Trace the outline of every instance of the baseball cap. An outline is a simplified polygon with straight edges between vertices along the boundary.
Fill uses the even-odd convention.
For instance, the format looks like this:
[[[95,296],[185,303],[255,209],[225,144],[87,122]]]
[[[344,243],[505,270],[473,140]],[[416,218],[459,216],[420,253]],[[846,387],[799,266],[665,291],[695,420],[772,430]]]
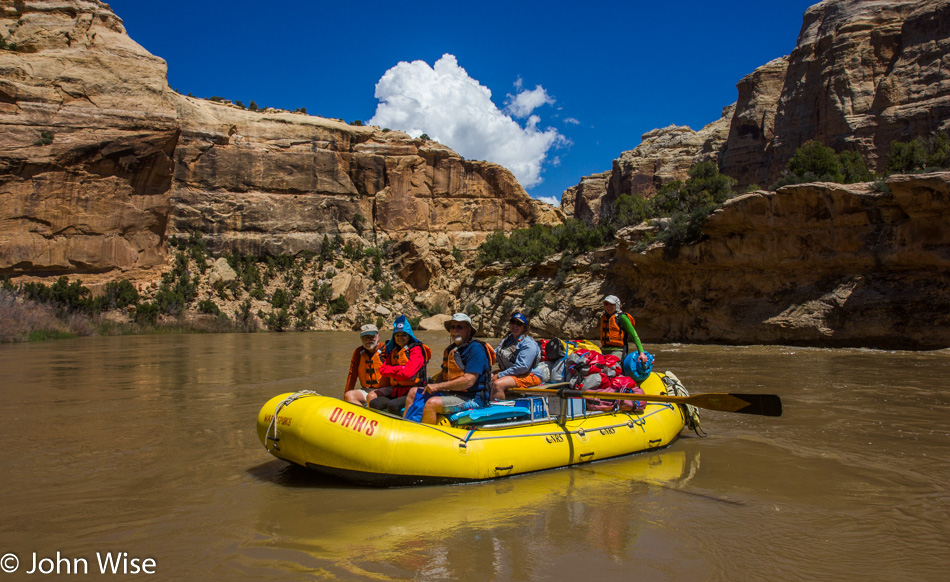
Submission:
[[[364,324],[360,329],[360,336],[372,336],[378,334],[378,329],[376,325],[370,324]]]
[[[510,321],[518,322],[526,326],[530,325],[529,324],[529,320],[526,316],[519,312],[516,312],[511,316]]]

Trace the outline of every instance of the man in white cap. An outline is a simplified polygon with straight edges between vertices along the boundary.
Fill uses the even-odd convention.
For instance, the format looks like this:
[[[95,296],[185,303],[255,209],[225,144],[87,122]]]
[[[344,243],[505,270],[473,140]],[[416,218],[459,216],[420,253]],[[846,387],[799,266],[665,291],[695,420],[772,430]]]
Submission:
[[[375,389],[389,385],[389,379],[380,375],[380,367],[385,357],[383,351],[383,345],[379,340],[379,334],[377,326],[370,324],[361,326],[360,333],[361,345],[354,350],[344,392],[344,400],[350,403],[367,406],[367,396]],[[360,389],[354,386],[359,379]]]
[[[421,419],[422,423],[433,424],[437,423],[437,414],[452,414],[460,411],[484,407],[488,404],[491,375],[491,368],[495,361],[494,350],[483,341],[475,339],[476,329],[470,317],[463,313],[456,313],[444,324],[451,337],[451,344],[444,350],[442,369],[425,388],[415,388],[410,391],[406,405],[406,412],[410,410],[415,399],[425,393],[427,397]]]
[[[623,360],[627,354],[627,343],[632,339],[636,344],[639,354],[638,359],[647,362],[647,356],[643,349],[641,342],[635,330],[633,318],[621,310],[621,303],[618,297],[611,295],[606,295],[603,300],[604,312],[600,319],[601,347],[604,354],[614,355]]]

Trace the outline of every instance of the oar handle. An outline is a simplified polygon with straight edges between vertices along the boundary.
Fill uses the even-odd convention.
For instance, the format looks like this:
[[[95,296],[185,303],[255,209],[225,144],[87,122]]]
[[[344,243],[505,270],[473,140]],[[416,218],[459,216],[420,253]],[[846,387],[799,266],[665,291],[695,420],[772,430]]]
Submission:
[[[683,404],[687,404],[701,408],[719,411],[769,416],[781,416],[782,412],[781,400],[777,395],[761,394],[715,393],[698,394],[688,396],[654,395],[631,393],[621,393],[577,390],[563,387],[570,386],[569,382],[547,385],[551,388],[519,388],[519,392],[555,395],[563,398],[574,397],[593,398],[605,400],[629,400]]]

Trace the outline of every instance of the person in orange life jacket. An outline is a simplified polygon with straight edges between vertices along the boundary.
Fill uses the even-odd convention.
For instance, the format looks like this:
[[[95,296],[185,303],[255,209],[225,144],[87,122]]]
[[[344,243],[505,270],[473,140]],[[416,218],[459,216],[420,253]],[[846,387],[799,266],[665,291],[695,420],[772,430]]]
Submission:
[[[528,334],[529,324],[528,318],[523,314],[516,312],[511,317],[509,324],[509,333],[495,349],[501,370],[492,376],[492,385],[491,396],[492,400],[500,400],[505,398],[505,391],[514,388],[526,388],[541,385],[541,370],[537,368],[541,361],[541,355],[540,348],[535,340]]]
[[[414,389],[410,392],[406,406],[407,411],[416,397],[421,397],[423,393],[428,395],[422,415],[422,423],[435,424],[439,413],[446,414],[453,414],[460,411],[484,407],[488,404],[491,369],[495,353],[487,344],[474,338],[477,331],[469,316],[463,313],[455,313],[451,319],[445,322],[445,328],[449,332],[452,342],[444,352],[442,369],[427,386]]]
[[[371,324],[361,326],[360,335],[362,345],[356,348],[353,353],[344,393],[344,400],[350,403],[366,406],[368,397],[376,389],[390,385],[390,380],[381,375],[380,368],[386,356],[379,338],[378,328]],[[358,379],[361,388],[355,388]]]
[[[411,388],[425,384],[426,376],[426,364],[431,357],[431,350],[417,339],[406,316],[402,315],[395,320],[393,337],[387,342],[385,349],[387,356],[380,367],[380,372],[383,377],[389,379],[391,385],[374,390],[367,398],[370,407],[380,410],[385,409],[394,414],[401,414],[403,407],[406,403],[406,397]]]
[[[643,349],[641,342],[634,328],[631,318],[625,313],[621,311],[620,299],[613,295],[607,295],[604,299],[604,313],[601,317],[600,322],[601,341],[602,353],[619,357],[622,361],[627,353],[627,343],[632,339],[637,347],[640,361],[646,362],[647,356]]]

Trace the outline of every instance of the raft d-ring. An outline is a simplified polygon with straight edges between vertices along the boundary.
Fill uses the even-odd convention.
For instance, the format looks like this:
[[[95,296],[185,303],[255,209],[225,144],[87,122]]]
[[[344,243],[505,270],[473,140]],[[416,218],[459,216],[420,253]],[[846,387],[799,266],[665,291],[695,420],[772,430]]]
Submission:
[[[576,433],[579,437],[583,437],[585,435],[585,431],[583,428],[579,428],[576,432]]]

